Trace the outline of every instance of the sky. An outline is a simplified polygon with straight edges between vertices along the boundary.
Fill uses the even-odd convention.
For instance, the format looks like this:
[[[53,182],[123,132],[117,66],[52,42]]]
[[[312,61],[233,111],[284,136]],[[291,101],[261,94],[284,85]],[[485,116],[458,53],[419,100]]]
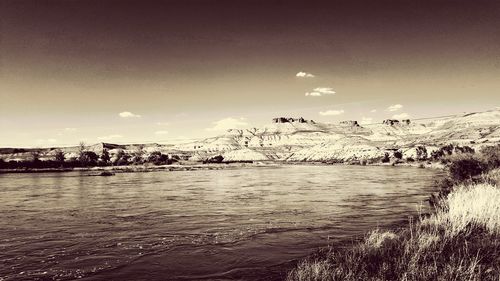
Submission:
[[[87,0],[0,0],[0,147],[40,147],[102,142],[123,143],[154,142],[166,143],[219,135],[228,129],[264,125],[279,116],[302,117],[322,122],[350,120],[372,123],[388,118],[419,118],[493,109],[500,106],[500,1],[494,0],[377,0],[286,1],[266,0],[177,0],[168,1]]]

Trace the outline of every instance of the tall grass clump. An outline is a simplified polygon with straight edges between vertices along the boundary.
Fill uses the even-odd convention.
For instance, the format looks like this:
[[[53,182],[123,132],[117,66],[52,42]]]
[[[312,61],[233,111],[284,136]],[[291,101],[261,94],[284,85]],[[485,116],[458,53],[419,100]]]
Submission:
[[[477,280],[500,281],[500,169],[494,155],[498,152],[500,145],[489,151],[489,155],[465,153],[452,156],[447,159],[449,166],[445,184],[441,186],[447,190],[436,198],[435,211],[429,216],[421,217],[415,222],[410,221],[407,227],[391,231],[375,230],[367,234],[363,241],[350,246],[336,249],[334,247],[302,261],[286,276],[287,281],[360,280],[374,281],[391,280],[411,281],[436,280]]]
[[[287,280],[307,281],[338,280],[352,281],[357,280],[475,280],[500,280],[500,203],[500,189],[496,186],[485,184],[460,187],[452,191],[444,204],[449,208],[437,210],[435,214],[411,224],[406,228],[395,231],[386,231],[376,230],[369,233],[363,242],[336,251],[332,249],[320,257],[306,259],[299,263],[297,267],[288,273]]]

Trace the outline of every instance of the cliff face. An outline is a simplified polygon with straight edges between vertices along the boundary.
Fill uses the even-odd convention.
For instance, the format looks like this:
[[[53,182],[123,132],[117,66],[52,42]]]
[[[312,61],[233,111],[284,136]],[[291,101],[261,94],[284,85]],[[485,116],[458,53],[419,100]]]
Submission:
[[[395,151],[400,151],[404,158],[416,158],[416,146],[423,146],[427,148],[428,154],[442,146],[450,143],[475,147],[479,147],[486,144],[500,143],[500,110],[422,120],[387,120],[378,124],[360,125],[354,119],[336,124],[328,124],[313,122],[288,122],[286,118],[281,118],[263,127],[244,130],[229,130],[227,134],[193,143],[188,146],[197,147],[198,152],[202,151],[208,154],[222,154],[232,150],[244,151],[250,155],[263,155],[271,160],[294,161],[343,161],[379,159],[387,154],[391,157]],[[231,156],[231,161],[248,160],[242,152]]]
[[[287,161],[345,161],[379,159],[387,155],[392,156],[395,151],[400,151],[404,158],[416,158],[416,148],[422,146],[426,148],[428,154],[442,146],[449,144],[467,145],[476,148],[481,146],[500,142],[500,110],[422,120],[393,120],[367,125],[360,125],[354,119],[336,124],[319,123],[301,118],[276,118],[268,125],[258,128],[231,130],[219,136],[182,144],[172,145],[146,144],[143,149],[146,156],[155,150],[167,154],[176,154],[194,161],[200,161],[220,154],[227,161],[262,161],[266,160]],[[105,143],[100,143],[86,148],[100,154],[106,148],[112,157],[120,150],[130,153],[137,151],[139,145],[120,145]],[[7,160],[24,160],[29,159],[32,149],[0,149],[0,158]],[[39,150],[41,159],[52,159],[56,148]],[[78,147],[61,148],[66,154],[66,158],[77,157]]]

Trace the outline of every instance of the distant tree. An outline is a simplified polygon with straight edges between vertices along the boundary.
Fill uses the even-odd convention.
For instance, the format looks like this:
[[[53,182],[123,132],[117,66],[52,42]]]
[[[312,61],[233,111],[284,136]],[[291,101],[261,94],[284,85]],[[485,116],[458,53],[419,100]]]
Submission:
[[[416,160],[419,161],[427,160],[428,156],[428,154],[427,150],[425,146],[417,146],[416,149]]]
[[[385,152],[384,156],[381,161],[383,162],[381,163],[385,163],[390,162],[389,153]]]
[[[36,163],[36,162],[40,162],[40,152],[38,150],[34,150],[30,152],[31,162]]]
[[[55,152],[54,157],[54,161],[61,164],[65,162],[65,154],[62,150],[58,149]]]
[[[141,144],[142,145],[138,145],[135,152],[134,153],[132,158],[132,162],[135,164],[142,164],[143,162],[143,157],[145,153],[145,149],[144,151],[145,146]]]
[[[170,164],[171,163],[169,159],[168,155],[163,154],[159,151],[155,151],[151,153],[148,158],[147,161],[156,165]]]
[[[87,149],[85,142],[81,141],[78,146],[78,153],[80,157]]]
[[[115,159],[113,164],[119,166],[124,165],[128,165],[129,163],[130,156],[121,149],[116,153]]]
[[[102,153],[100,157],[100,159],[104,164],[108,164],[110,161],[111,160],[109,152],[106,148],[104,148]]]
[[[91,151],[84,151],[80,157],[79,156],[79,160],[82,166],[93,166],[97,165],[97,160],[98,162],[99,157],[95,152]]]

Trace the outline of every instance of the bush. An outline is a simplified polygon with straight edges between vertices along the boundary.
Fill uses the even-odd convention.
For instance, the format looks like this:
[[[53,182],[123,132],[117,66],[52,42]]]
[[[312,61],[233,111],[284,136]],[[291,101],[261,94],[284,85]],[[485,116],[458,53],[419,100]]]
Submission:
[[[389,152],[388,154],[387,151],[384,155],[384,156],[381,160],[382,163],[386,163],[390,162]]]
[[[403,157],[403,156],[402,152],[398,150],[399,151],[395,151],[394,153],[394,157],[398,159],[402,159]]]
[[[60,163],[62,165],[64,164],[65,160],[65,153],[62,151],[58,149],[55,152],[54,157],[54,161]]]
[[[224,158],[223,156],[219,155],[212,157],[207,159],[204,161],[202,162],[205,163],[222,163]]]
[[[487,170],[488,166],[482,161],[473,155],[469,155],[465,154],[467,155],[462,155],[450,160],[449,169],[450,176],[454,179],[461,181],[468,179],[470,179],[475,176],[479,175]]]
[[[123,150],[120,149],[116,154],[115,159],[113,164],[118,166],[127,165],[129,164],[130,155],[126,154]]]
[[[500,167],[500,144],[499,144],[495,146],[488,146],[481,149],[480,152],[484,160],[490,169],[492,169]]]
[[[428,154],[427,150],[425,146],[417,146],[416,149],[416,160],[421,161],[427,160],[428,156]]]
[[[149,155],[147,160],[149,163],[153,163],[155,165],[161,165],[170,164],[173,162],[169,159],[168,155],[163,154],[159,151],[154,151]]]
[[[85,151],[81,152],[79,159],[78,159],[82,166],[96,166],[98,161],[99,157],[95,152],[91,151]]]
[[[109,163],[111,159],[109,153],[110,152],[106,149],[103,149],[103,151],[100,157],[101,162],[105,165]]]

